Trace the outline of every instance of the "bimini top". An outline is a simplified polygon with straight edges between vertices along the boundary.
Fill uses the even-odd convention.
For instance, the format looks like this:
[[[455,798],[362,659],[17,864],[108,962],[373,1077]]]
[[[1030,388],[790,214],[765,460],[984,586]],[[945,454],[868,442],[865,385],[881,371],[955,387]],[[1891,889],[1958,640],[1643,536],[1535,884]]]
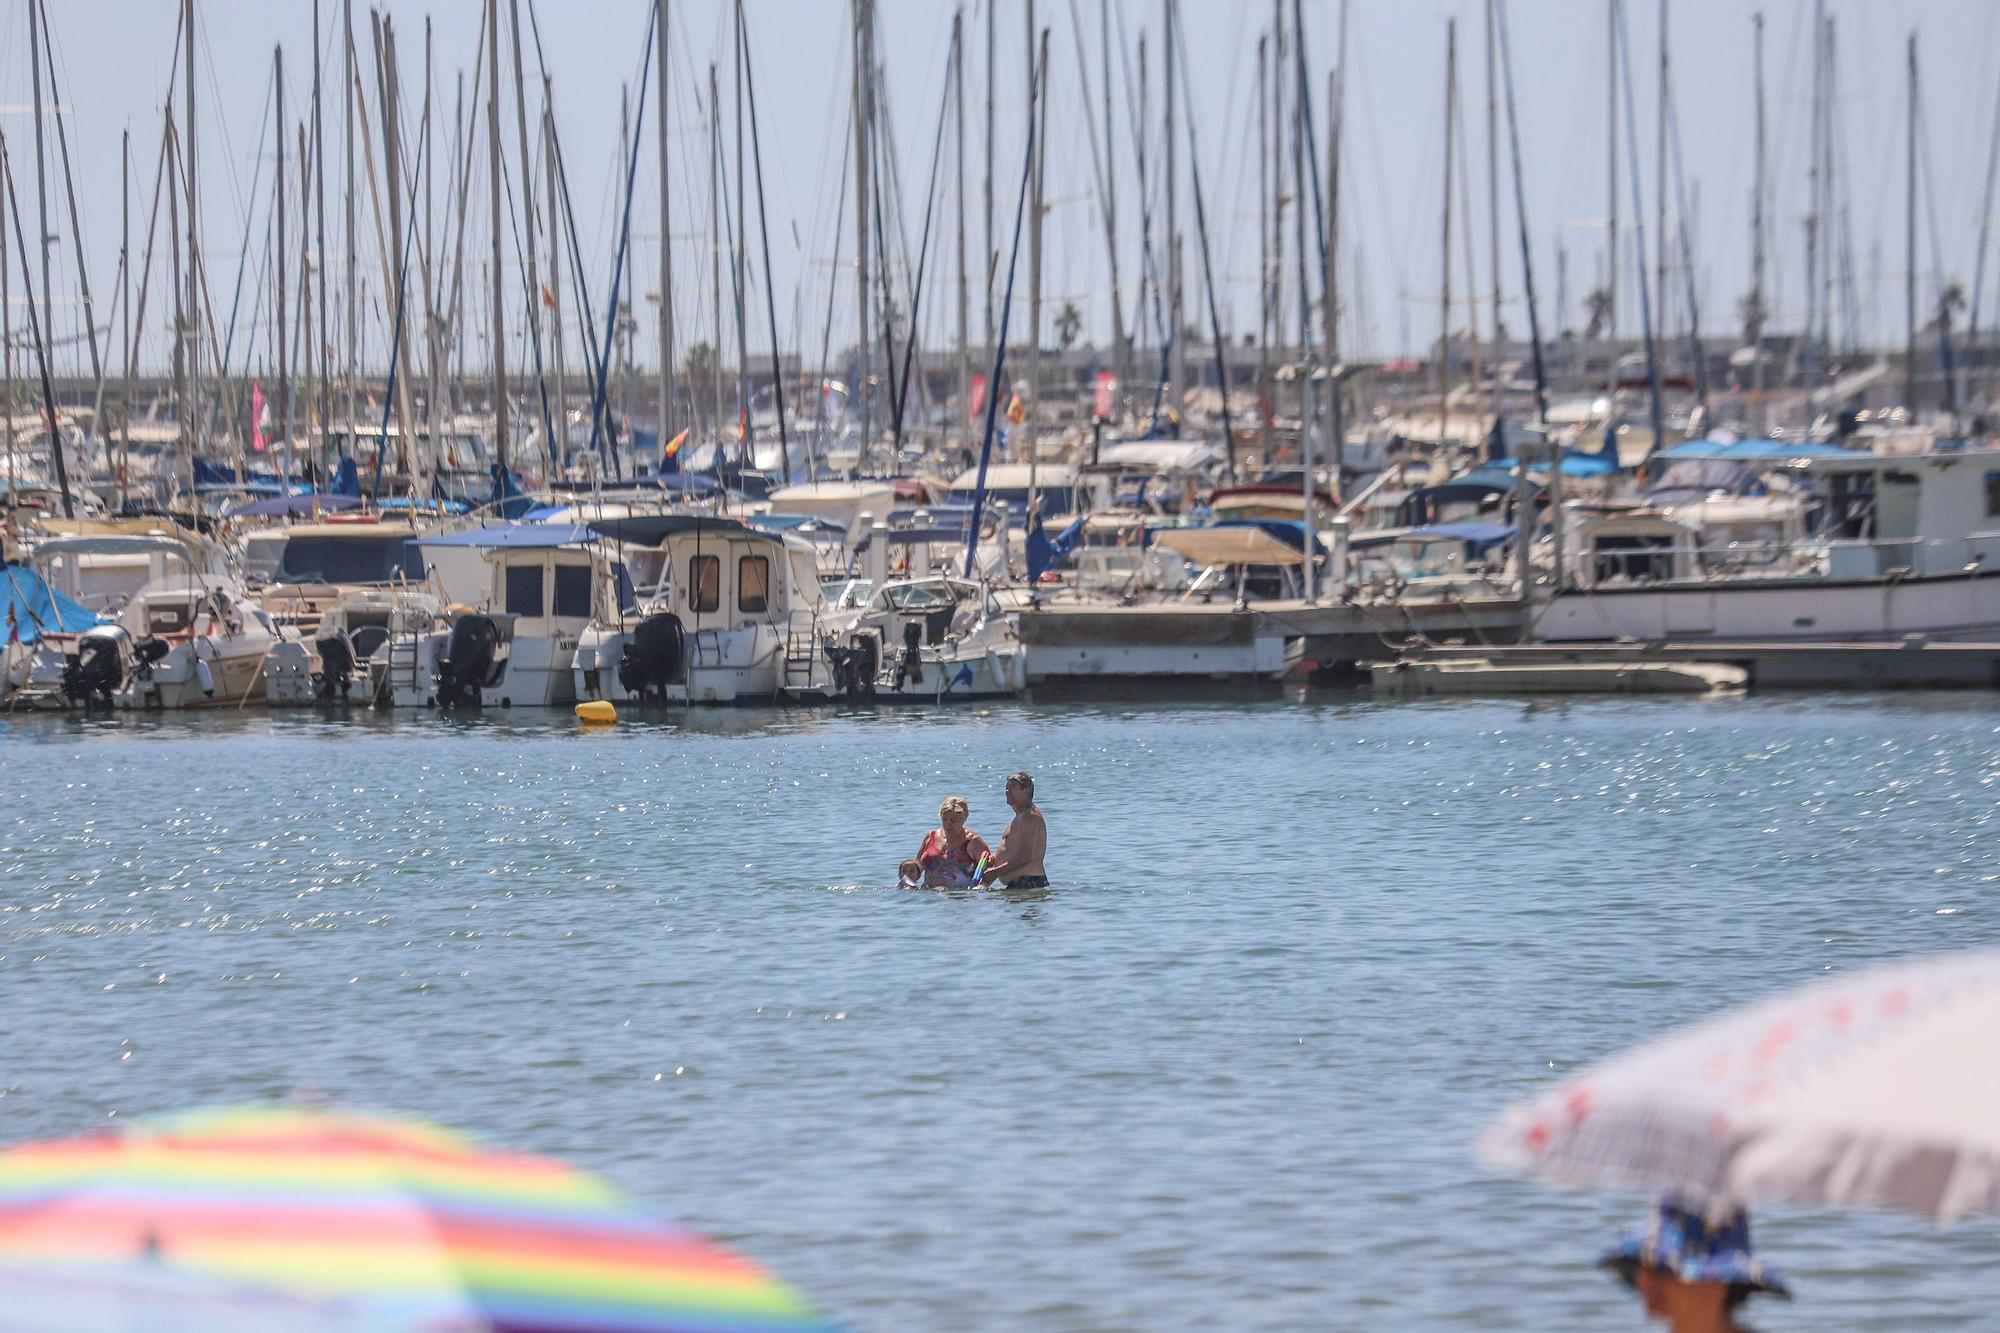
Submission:
[[[1197,565],[1256,566],[1295,566],[1304,563],[1302,548],[1277,537],[1260,525],[1248,524],[1239,526],[1156,530],[1153,534],[1153,545],[1173,551]]]
[[[759,540],[782,544],[783,534],[748,527],[739,520],[711,515],[658,514],[596,519],[587,524],[590,530],[607,539],[640,546],[657,546],[669,536],[690,533],[733,539]]]
[[[426,546],[468,548],[546,549],[594,543],[598,539],[591,527],[574,524],[539,523],[494,524],[454,534],[420,537],[417,544]]]

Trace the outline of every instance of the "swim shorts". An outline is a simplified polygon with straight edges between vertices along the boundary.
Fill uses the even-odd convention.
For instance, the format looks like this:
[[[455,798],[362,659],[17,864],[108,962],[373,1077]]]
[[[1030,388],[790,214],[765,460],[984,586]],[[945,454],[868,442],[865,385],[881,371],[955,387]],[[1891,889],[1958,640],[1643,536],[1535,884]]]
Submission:
[[[1009,889],[1046,889],[1050,887],[1049,881],[1045,875],[1025,875],[1006,883],[1002,886]]]

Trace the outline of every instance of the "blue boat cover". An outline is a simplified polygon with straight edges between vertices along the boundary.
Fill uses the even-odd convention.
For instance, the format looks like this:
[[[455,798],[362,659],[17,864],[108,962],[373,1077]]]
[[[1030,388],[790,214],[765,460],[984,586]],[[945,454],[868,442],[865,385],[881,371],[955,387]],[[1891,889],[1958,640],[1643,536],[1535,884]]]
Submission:
[[[24,566],[0,565],[0,601],[5,607],[6,635],[25,643],[37,643],[44,632],[78,633],[100,623],[100,617],[49,586],[34,569]]]
[[[358,495],[332,494],[293,494],[253,501],[230,509],[225,517],[288,517],[309,516],[317,512],[328,513],[350,511],[361,507],[362,501]]]
[[[1705,439],[1684,442],[1654,454],[1655,460],[1704,459],[1720,459],[1750,462],[1759,461],[1776,461],[1805,456],[1845,456],[1854,452],[1829,443],[1802,441],[1792,442],[1767,439],[1752,439],[1728,441]]]
[[[597,538],[590,528],[582,525],[545,523],[494,524],[449,535],[420,537],[417,544],[426,546],[525,549],[546,549],[594,543]]]

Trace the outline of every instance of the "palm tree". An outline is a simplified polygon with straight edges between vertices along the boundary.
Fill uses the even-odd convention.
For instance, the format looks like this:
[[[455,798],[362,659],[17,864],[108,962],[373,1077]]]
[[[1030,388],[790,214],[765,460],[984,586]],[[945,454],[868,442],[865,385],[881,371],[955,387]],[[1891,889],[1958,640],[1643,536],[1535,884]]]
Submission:
[[[1607,288],[1599,287],[1590,291],[1585,298],[1585,307],[1588,314],[1588,322],[1584,336],[1586,340],[1594,340],[1601,336],[1613,310],[1613,297]]]
[[[1073,302],[1066,302],[1058,313],[1055,323],[1060,345],[1065,352],[1074,345],[1080,335],[1083,321],[1081,313]]]
[[[1963,285],[1954,279],[1944,283],[1939,292],[1937,299],[1936,313],[1931,327],[1940,330],[1948,336],[1951,332],[1954,314],[1966,307],[1966,297]]]

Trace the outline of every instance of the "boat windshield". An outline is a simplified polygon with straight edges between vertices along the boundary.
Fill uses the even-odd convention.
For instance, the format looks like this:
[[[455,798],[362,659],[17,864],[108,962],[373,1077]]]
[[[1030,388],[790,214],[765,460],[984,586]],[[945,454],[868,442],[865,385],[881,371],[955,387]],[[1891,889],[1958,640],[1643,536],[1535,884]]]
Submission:
[[[900,613],[932,611],[954,606],[957,599],[949,583],[942,579],[885,588],[883,594],[891,610]]]
[[[423,560],[417,544],[405,535],[356,535],[348,536],[297,535],[288,540],[279,563],[278,577],[284,581],[338,584],[364,584],[392,582],[400,577],[419,582],[426,575]]]

